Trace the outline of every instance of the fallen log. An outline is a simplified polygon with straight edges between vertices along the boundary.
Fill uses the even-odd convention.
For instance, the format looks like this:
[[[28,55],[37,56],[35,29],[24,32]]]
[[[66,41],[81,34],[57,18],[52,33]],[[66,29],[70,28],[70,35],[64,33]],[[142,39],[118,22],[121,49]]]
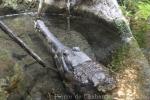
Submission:
[[[85,54],[84,52],[80,51],[79,47],[73,47],[72,49],[64,45],[50,32],[42,20],[37,20],[35,24],[36,24],[36,27],[41,31],[42,37],[43,35],[45,39],[49,45],[49,47],[54,58],[57,68],[60,73],[62,77],[62,78],[67,80],[67,85],[69,84],[71,92],[74,94],[78,93],[80,91],[83,94],[90,92],[90,93],[94,93],[93,91],[105,92],[110,91],[115,88],[116,81],[115,80],[110,74],[108,69],[103,65],[94,61]],[[81,90],[84,88],[86,90]],[[76,89],[78,88],[79,90]],[[77,90],[78,92],[76,92]]]
[[[19,45],[30,55],[41,65],[46,68],[48,68],[56,72],[58,71],[54,68],[50,67],[49,67],[45,64],[43,60],[30,48],[27,46],[27,44],[22,41],[11,29],[9,29],[7,25],[5,25],[1,20],[0,22],[0,29],[10,37]]]

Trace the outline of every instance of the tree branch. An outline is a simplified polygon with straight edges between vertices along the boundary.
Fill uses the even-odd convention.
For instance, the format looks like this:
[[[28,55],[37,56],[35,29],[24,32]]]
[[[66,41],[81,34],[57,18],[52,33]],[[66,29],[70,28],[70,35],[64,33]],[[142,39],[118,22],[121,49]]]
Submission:
[[[12,30],[7,27],[9,26],[6,26],[1,20],[0,23],[0,27],[2,30],[4,32],[10,37],[19,45],[30,55],[41,65],[46,68],[48,68],[56,72],[58,72],[55,68],[49,67],[45,64],[43,60],[30,48],[15,34]]]

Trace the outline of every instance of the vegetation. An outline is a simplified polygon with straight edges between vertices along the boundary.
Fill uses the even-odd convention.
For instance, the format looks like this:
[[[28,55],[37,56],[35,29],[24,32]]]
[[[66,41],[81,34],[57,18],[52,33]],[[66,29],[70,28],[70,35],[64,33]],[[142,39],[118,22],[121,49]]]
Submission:
[[[148,21],[150,18],[150,0],[122,0],[118,3],[120,3],[120,6],[123,12],[123,13],[130,23],[131,28],[133,33],[139,44],[141,48],[145,47],[146,43],[145,40],[145,36],[146,32],[150,29],[150,23],[149,25]]]
[[[138,42],[139,46],[142,48],[146,48],[146,33],[147,35],[149,30],[150,32],[150,21],[148,24],[148,22],[150,19],[150,0],[120,0],[119,5],[120,3],[121,10],[122,8],[123,13],[129,22],[130,24],[131,29],[133,33],[133,34]],[[115,52],[118,54],[114,54],[113,59],[110,65],[109,66],[113,71],[117,72],[124,68],[124,67],[128,65],[126,65],[128,61],[126,61],[127,58],[125,57],[129,57],[128,55],[129,51],[127,46],[124,46],[120,48]],[[117,21],[116,24],[117,24],[119,29],[121,29],[122,32],[128,33],[129,30],[124,30],[124,28],[127,29],[129,28],[125,28],[124,23]]]
[[[111,64],[107,66],[111,69],[111,70],[115,72],[119,72],[121,69],[125,68],[126,63],[125,60],[127,56],[127,55],[129,52],[129,50],[127,49],[129,49],[127,45],[123,45],[125,46],[118,48],[116,52],[118,53],[116,54],[114,54],[112,58],[113,59],[111,63],[109,63]]]

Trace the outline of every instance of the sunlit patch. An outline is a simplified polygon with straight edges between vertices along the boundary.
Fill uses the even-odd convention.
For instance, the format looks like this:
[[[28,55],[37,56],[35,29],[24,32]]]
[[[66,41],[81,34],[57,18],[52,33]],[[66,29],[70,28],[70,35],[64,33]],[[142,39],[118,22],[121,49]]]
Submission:
[[[138,71],[136,69],[130,68],[128,68],[123,71],[123,72],[118,75],[118,80],[117,78],[118,84],[118,88],[116,93],[115,100],[137,100],[139,97],[139,83],[137,81],[138,75]]]

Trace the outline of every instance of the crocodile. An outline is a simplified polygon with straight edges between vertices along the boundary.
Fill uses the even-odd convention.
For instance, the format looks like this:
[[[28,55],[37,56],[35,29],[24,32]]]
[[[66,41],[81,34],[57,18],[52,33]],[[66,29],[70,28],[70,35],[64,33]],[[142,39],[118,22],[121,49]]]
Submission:
[[[57,67],[59,73],[64,81],[68,86],[66,87],[69,87],[69,91],[75,95],[75,94],[79,93],[83,94],[88,93],[95,93],[92,91],[96,91],[101,93],[105,93],[114,89],[115,87],[116,89],[116,80],[110,72],[108,68],[98,62],[93,60],[86,54],[82,51],[81,51],[79,47],[76,47],[70,48],[61,43],[49,30],[46,26],[42,20],[39,20],[35,21],[35,27],[39,30],[42,35],[46,40],[50,49],[50,53],[52,54]]]

